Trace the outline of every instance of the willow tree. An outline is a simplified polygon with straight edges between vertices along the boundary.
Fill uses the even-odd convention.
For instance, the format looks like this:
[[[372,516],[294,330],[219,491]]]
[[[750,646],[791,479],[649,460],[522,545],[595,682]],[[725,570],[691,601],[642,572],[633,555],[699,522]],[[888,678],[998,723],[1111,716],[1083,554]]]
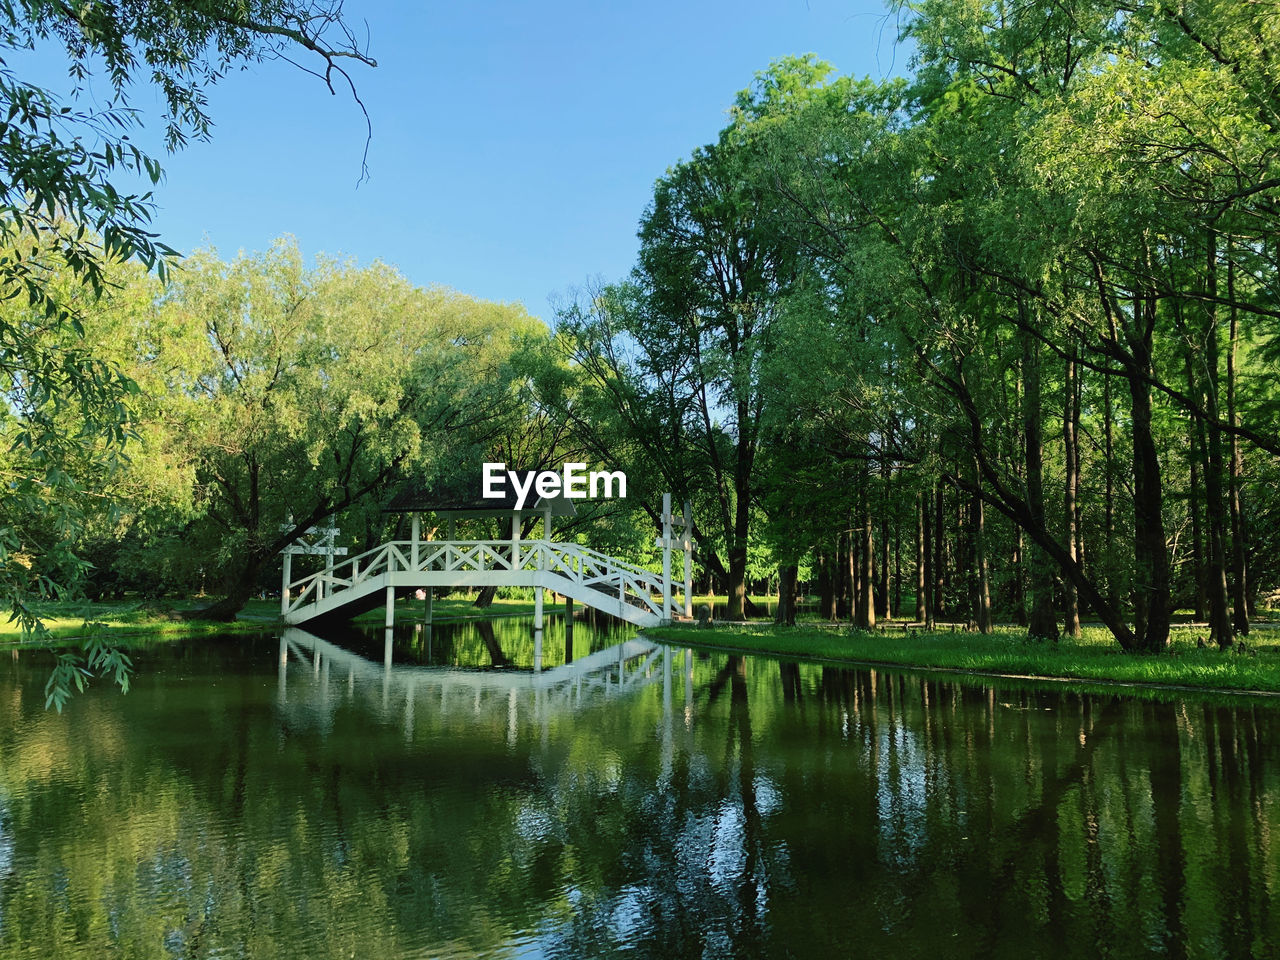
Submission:
[[[154,443],[138,455],[163,460],[191,478],[194,518],[186,521],[184,535],[225,590],[226,599],[199,613],[207,617],[231,617],[259,587],[264,570],[296,536],[322,520],[384,496],[409,473],[441,469],[470,444],[467,431],[492,419],[506,402],[505,365],[513,348],[540,326],[519,308],[483,303],[445,291],[417,289],[390,267],[323,259],[307,268],[293,242],[281,240],[267,253],[240,256],[228,264],[209,251],[190,256],[155,310],[121,335],[131,346],[126,368],[157,399],[151,409]]]
[[[155,201],[150,189],[163,177],[160,162],[140,149],[131,136],[146,114],[135,105],[158,95],[166,144],[171,151],[209,135],[208,88],[233,68],[271,57],[309,56],[331,86],[338,81],[355,91],[345,64],[375,64],[342,20],[340,5],[302,0],[173,4],[149,0],[124,4],[24,0],[0,6],[0,249],[0,299],[7,305],[0,317],[0,382],[20,440],[33,455],[11,462],[10,504],[25,523],[0,522],[0,593],[13,618],[34,631],[41,627],[29,600],[54,595],[73,582],[48,577],[51,566],[74,578],[77,565],[72,557],[49,555],[31,529],[56,528],[58,544],[72,542],[84,525],[81,515],[65,506],[83,492],[81,467],[94,474],[120,459],[133,384],[98,357],[85,327],[119,263],[133,259],[162,275],[174,252],[149,228]],[[7,64],[27,50],[64,55],[72,85],[65,96],[31,82]],[[84,662],[64,656],[50,686],[51,702],[62,703],[72,684],[84,684]],[[72,422],[94,434],[63,435],[58,424]],[[121,660],[92,654],[96,666],[117,666]],[[67,405],[80,408],[75,418],[61,416]],[[94,451],[95,464],[84,463],[85,451]]]

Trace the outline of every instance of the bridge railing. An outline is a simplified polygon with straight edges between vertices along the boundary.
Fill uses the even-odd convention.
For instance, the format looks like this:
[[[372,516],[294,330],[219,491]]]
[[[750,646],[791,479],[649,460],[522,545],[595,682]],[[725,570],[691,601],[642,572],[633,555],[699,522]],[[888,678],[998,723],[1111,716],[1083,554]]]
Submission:
[[[560,573],[576,583],[606,592],[616,589],[617,599],[662,617],[662,577],[640,567],[576,544],[550,541],[533,541],[537,546],[537,553],[542,569]]]
[[[289,591],[288,612],[357,589],[388,573],[548,571],[572,582],[617,598],[620,602],[662,615],[662,579],[648,570],[576,544],[541,540],[513,541],[391,541],[312,574],[298,578],[286,586]]]

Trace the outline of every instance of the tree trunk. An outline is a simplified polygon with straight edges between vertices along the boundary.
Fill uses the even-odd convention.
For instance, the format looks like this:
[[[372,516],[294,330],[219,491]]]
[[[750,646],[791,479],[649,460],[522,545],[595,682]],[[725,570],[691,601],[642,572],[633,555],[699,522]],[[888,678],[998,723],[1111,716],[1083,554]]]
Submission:
[[[873,534],[873,523],[870,511],[869,498],[864,489],[861,507],[861,518],[859,534],[860,543],[858,552],[860,564],[858,607],[860,616],[857,625],[863,629],[873,629],[876,623],[874,588],[875,580],[873,566],[874,549]]]
[[[1205,443],[1203,422],[1193,416],[1188,424],[1189,442],[1189,487],[1188,506],[1192,529],[1191,569],[1193,581],[1193,602],[1194,616],[1197,621],[1205,620],[1207,607],[1206,570],[1202,516],[1203,492],[1200,471],[1204,458]],[[1187,365],[1188,389],[1192,396],[1197,395],[1189,351]]]
[[[775,613],[775,622],[782,625],[794,626],[796,619],[796,603],[798,567],[795,563],[779,566],[779,597],[777,609]]]
[[[209,606],[191,612],[190,618],[226,622],[234,621],[236,616],[253,594],[263,567],[270,557],[250,551],[237,570],[233,579],[228,582],[225,596]]]
[[[750,524],[751,486],[751,471],[754,463],[755,449],[749,437],[740,432],[735,452],[732,495],[733,503],[732,528],[725,531],[726,549],[726,579],[727,605],[726,618],[730,620],[744,620],[748,612],[746,578]],[[750,412],[746,403],[740,399],[737,404],[738,424],[743,426],[750,421]],[[728,511],[722,508],[722,523],[729,522]]]
[[[1242,466],[1238,438],[1233,431],[1230,436],[1228,484],[1228,498],[1231,526],[1232,552],[1231,556],[1233,624],[1236,631],[1242,635],[1249,634],[1248,587],[1248,568],[1245,538],[1246,534],[1240,499],[1240,481]],[[1235,364],[1238,335],[1238,320],[1235,296],[1234,261],[1229,247],[1227,271],[1228,299],[1230,303],[1229,340],[1226,362],[1226,393],[1228,422],[1234,428],[1237,424],[1235,389]]]
[[[1024,530],[1015,523],[1013,534],[1013,546],[1009,571],[1009,588],[1012,618],[1016,626],[1027,627],[1029,622],[1026,591],[1026,581],[1028,566]],[[1014,475],[1025,490],[1025,477],[1021,474],[1026,461],[1022,454],[1025,442],[1022,432],[1022,408],[1025,396],[1025,386],[1020,363],[1016,372],[1013,401],[1006,404],[1009,419],[1008,430],[1012,440],[1009,457]],[[1019,301],[1019,310],[1023,309]]]
[[[928,629],[934,629],[937,619],[936,590],[936,555],[933,544],[933,489],[932,486],[925,500],[924,525],[924,557],[925,581],[924,585],[925,601],[925,622]]]
[[[848,532],[841,532],[837,537],[834,558],[833,577],[835,597],[835,606],[834,619],[842,620],[850,616],[851,610],[852,591],[849,582],[851,566],[848,556],[849,536]]]
[[[977,547],[974,528],[973,502],[978,496],[971,492],[968,498],[957,496],[960,513],[958,520],[958,538],[961,545],[959,551],[960,560],[958,568],[965,598],[964,605],[969,627],[976,629],[980,604],[977,568]],[[975,485],[978,478],[974,477]]]
[[[1217,311],[1213,300],[1217,295],[1217,273],[1216,236],[1211,232],[1207,240],[1206,292],[1209,298],[1205,310],[1203,383],[1208,432],[1208,445],[1205,472],[1206,515],[1209,538],[1209,559],[1207,583],[1211,638],[1222,650],[1232,645],[1233,639],[1228,607],[1226,542],[1228,521],[1227,517],[1221,430],[1219,423],[1219,353]]]
[[[818,584],[820,617],[829,621],[835,620],[836,608],[835,585],[833,573],[833,563],[831,551],[827,549],[820,552],[818,556]]]
[[[971,575],[973,579],[973,618],[979,631],[985,635],[993,630],[988,563],[986,547],[985,515],[983,502],[980,495],[974,494],[970,500],[970,513],[969,524],[971,540],[973,547],[973,567]],[[981,474],[975,461],[974,468],[974,485],[981,486]]]
[[[1160,467],[1152,427],[1152,402],[1149,382],[1153,377],[1151,346],[1156,307],[1154,297],[1135,299],[1135,316],[1131,321],[1141,329],[1127,332],[1131,357],[1127,380],[1132,403],[1133,462],[1134,470],[1134,538],[1135,582],[1133,586],[1133,602],[1135,618],[1136,648],[1144,652],[1158,652],[1166,649],[1169,639],[1171,608],[1171,582],[1162,512],[1163,508]]]
[[[1110,376],[1103,376],[1104,457],[1104,514],[1103,523],[1105,578],[1108,603],[1114,608],[1118,608],[1120,603],[1119,577],[1117,571],[1117,560],[1115,548],[1114,446],[1114,416],[1112,402]]]
[[[880,519],[879,570],[876,582],[875,613],[882,619],[888,619],[891,615],[891,605],[890,598],[891,584],[890,571],[891,567],[890,532],[890,524],[886,515],[882,514]]]
[[[1026,627],[1029,622],[1026,600],[1025,580],[1026,576],[1026,554],[1025,539],[1022,528],[1015,529],[1010,569],[1010,586],[1013,620],[1016,625]]]
[[[888,610],[888,617],[893,618],[901,616],[902,602],[902,536],[900,511],[894,509],[893,524],[893,572],[891,597]]]
[[[880,557],[874,612],[882,620],[890,617],[890,474],[888,446],[892,436],[892,421],[890,427],[890,436],[881,444],[880,457],[880,512],[879,523],[880,541],[879,545]]]
[[[1208,436],[1204,472],[1205,513],[1208,538],[1208,552],[1203,581],[1207,604],[1210,639],[1224,649],[1232,645],[1232,632],[1228,607],[1228,589],[1226,575],[1226,555],[1227,519],[1224,508],[1222,445],[1221,431],[1214,421],[1207,425]],[[1208,405],[1210,416],[1216,418],[1216,405],[1211,398]],[[1209,397],[1215,391],[1210,386]]]
[[[746,517],[747,505],[740,498],[737,505],[733,539],[727,551],[728,566],[727,571],[727,608],[726,619],[733,620],[745,620],[746,608],[746,583],[748,522]]]
[[[948,611],[945,604],[945,569],[944,518],[945,507],[943,486],[936,483],[934,487],[933,534],[933,559],[932,612],[934,620],[947,615]]]
[[[369,493],[373,486],[358,489],[336,505],[322,498],[301,520],[293,522],[291,526],[267,537],[252,535],[259,527],[248,527],[250,517],[261,518],[262,511],[256,500],[258,489],[256,481],[251,479],[249,507],[238,519],[251,531],[250,540],[235,571],[226,582],[226,596],[208,607],[193,611],[189,616],[196,619],[209,619],[230,622],[253,595],[264,567],[275,560],[288,545],[310,527]]]
[[[1086,567],[1084,511],[1084,498],[1079,495],[1083,485],[1083,468],[1084,458],[1081,452],[1079,443],[1085,372],[1084,368],[1077,365],[1072,402],[1072,414],[1076,449],[1075,466],[1075,488],[1076,492],[1074,516],[1075,524],[1075,554],[1077,562],[1083,570]],[[1079,614],[1088,609],[1079,598],[1079,592],[1077,588],[1077,609]]]
[[[927,611],[926,588],[930,571],[928,569],[926,542],[926,531],[928,527],[927,514],[922,494],[917,490],[916,497],[916,534],[915,543],[916,547],[915,564],[915,621],[924,624],[928,619]]]
[[[1028,335],[1023,336],[1023,375],[1024,385],[1023,412],[1024,468],[1028,507],[1034,524],[1041,527],[1045,526],[1045,506],[1043,490],[1043,447],[1041,427],[1041,380],[1038,342]],[[1053,607],[1053,568],[1040,545],[1032,544],[1030,548],[1029,584],[1031,592],[1031,609],[1028,627],[1029,637],[1057,641],[1059,634]]]
[[[1066,362],[1064,385],[1063,440],[1065,457],[1063,509],[1067,549],[1071,558],[1078,561],[1077,535],[1078,457],[1077,429],[1075,396],[1076,391],[1077,365],[1073,349]],[[1078,594],[1076,587],[1068,580],[1064,585],[1065,608],[1064,613],[1064,632],[1072,638],[1080,638],[1080,624]]]

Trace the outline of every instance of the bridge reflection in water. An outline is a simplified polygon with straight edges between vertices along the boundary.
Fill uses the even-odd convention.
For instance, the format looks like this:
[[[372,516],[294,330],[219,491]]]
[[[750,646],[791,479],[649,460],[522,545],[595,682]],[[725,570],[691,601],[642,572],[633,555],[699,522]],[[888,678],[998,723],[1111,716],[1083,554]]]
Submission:
[[[436,631],[428,654],[423,633],[401,632],[389,668],[380,640],[354,635],[338,645],[300,632],[214,644],[204,637],[139,650],[139,681],[126,697],[101,684],[78,695],[61,715],[43,709],[50,654],[24,650],[0,659],[0,958],[94,960],[103,957],[507,958],[516,956],[779,957],[1093,958],[1097,957],[1280,957],[1280,709],[1269,700],[1084,689],[782,661],[726,653],[643,650],[643,639],[580,631],[576,671],[532,670],[529,621],[498,621],[493,650],[475,623]],[[425,669],[410,656],[443,665],[493,664],[490,669]]]
[[[545,670],[537,662],[532,670],[461,668],[395,664],[393,660],[393,629],[384,630],[384,656],[381,664],[301,628],[286,628],[280,636],[277,683],[279,706],[286,707],[292,699],[322,713],[321,727],[329,727],[328,716],[341,702],[358,697],[365,706],[376,699],[375,710],[385,716],[402,709],[407,737],[412,737],[416,699],[432,697],[434,710],[443,715],[461,711],[490,714],[499,704],[505,705],[512,740],[521,720],[543,721],[553,714],[576,711],[610,698],[628,696],[645,687],[661,682],[664,715],[671,715],[676,670],[681,676],[685,712],[693,710],[693,651],[673,649],[641,637],[631,638]]]

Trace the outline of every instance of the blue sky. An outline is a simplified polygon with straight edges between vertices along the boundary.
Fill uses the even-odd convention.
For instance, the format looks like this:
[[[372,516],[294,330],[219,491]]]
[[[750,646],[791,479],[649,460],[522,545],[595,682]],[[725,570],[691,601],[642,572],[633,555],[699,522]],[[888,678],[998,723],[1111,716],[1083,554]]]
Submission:
[[[694,0],[633,3],[484,0],[470,3],[416,4],[347,0],[347,21],[366,27],[377,68],[352,70],[373,122],[368,181],[357,186],[365,137],[364,120],[348,95],[330,96],[320,81],[282,62],[263,63],[227,78],[209,92],[214,138],[162,159],[168,179],[159,189],[156,226],[166,241],[183,252],[211,243],[224,255],[264,248],[280,234],[294,234],[305,254],[343,254],[395,264],[416,284],[443,284],[481,298],[523,302],[533,314],[551,320],[549,300],[595,278],[619,279],[630,270],[636,250],[635,229],[658,175],[697,146],[714,140],[735,93],[778,56],[814,52],[848,74],[882,77],[907,72],[907,54],[895,46],[896,24],[880,0]],[[148,93],[135,99],[140,108],[159,107]]]

